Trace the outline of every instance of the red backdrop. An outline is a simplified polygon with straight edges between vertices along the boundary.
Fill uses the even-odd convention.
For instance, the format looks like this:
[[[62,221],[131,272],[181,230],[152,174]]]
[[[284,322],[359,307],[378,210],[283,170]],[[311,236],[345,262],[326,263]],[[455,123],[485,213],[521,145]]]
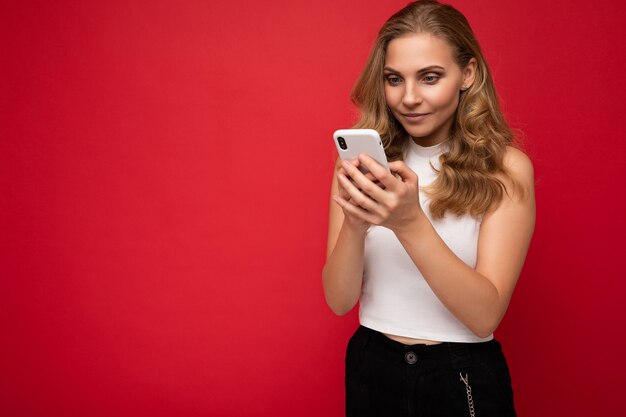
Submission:
[[[343,412],[343,361],[346,342],[357,324],[356,311],[338,318],[325,306],[320,279],[325,253],[329,190],[335,153],[330,135],[336,128],[349,127],[356,114],[347,97],[380,25],[406,1],[323,0],[315,3],[286,1],[228,2],[195,1],[3,2],[1,6],[0,183],[1,278],[0,407],[1,416],[341,416]],[[617,415],[624,408],[620,396],[626,369],[622,357],[626,348],[624,294],[625,136],[623,126],[625,83],[625,5],[617,0],[594,5],[580,0],[524,1],[453,1],[470,20],[490,62],[508,120],[525,134],[526,147],[536,166],[538,221],[528,259],[505,320],[496,332],[509,359],[519,414],[537,416]]]

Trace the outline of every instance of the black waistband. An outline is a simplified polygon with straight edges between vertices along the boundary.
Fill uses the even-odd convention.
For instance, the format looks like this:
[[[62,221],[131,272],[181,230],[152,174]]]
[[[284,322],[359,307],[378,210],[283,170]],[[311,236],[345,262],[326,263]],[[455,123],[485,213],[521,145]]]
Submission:
[[[501,349],[500,343],[495,339],[485,342],[468,343],[464,342],[444,342],[437,344],[428,345],[424,344],[407,345],[389,338],[380,332],[361,325],[356,332],[365,332],[367,339],[366,344],[368,349],[379,355],[385,356],[393,361],[403,365],[406,363],[406,356],[410,351],[422,362],[449,362],[450,366],[460,369],[469,366],[472,362],[476,360],[476,357],[484,352],[497,351]]]

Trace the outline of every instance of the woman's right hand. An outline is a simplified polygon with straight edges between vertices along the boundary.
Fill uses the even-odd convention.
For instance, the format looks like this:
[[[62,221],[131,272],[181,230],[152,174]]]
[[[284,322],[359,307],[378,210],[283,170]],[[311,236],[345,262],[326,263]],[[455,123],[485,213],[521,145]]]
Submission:
[[[371,224],[359,218],[352,215],[344,210],[343,210],[345,221],[353,228],[365,233]],[[356,186],[355,182],[346,173],[345,168],[341,167],[336,172],[338,179],[337,183],[338,185],[338,195],[343,199],[354,204],[355,204],[351,196],[343,186],[341,181],[339,179],[339,175],[342,175],[350,181]],[[379,185],[384,188],[371,173],[367,173],[365,176],[372,181],[376,182]],[[360,162],[357,158],[347,161],[358,168]]]

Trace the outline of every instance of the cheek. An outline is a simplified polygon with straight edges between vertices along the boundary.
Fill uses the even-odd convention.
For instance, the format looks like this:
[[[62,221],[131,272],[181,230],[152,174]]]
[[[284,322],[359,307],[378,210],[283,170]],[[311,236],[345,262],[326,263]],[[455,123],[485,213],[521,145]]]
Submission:
[[[431,105],[435,107],[444,109],[449,107],[455,108],[458,104],[459,97],[457,89],[454,85],[450,86],[443,86],[439,89],[434,89],[428,92],[428,100]]]
[[[393,109],[398,103],[398,99],[399,95],[396,89],[394,89],[386,87],[385,90],[385,100],[388,106]]]

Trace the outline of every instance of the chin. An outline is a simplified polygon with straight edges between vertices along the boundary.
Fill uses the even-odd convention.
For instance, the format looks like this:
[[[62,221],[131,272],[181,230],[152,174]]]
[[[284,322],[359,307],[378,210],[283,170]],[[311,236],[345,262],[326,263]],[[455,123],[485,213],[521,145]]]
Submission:
[[[432,129],[417,128],[414,126],[403,126],[406,132],[412,137],[416,138],[420,138],[429,136],[433,133]]]

